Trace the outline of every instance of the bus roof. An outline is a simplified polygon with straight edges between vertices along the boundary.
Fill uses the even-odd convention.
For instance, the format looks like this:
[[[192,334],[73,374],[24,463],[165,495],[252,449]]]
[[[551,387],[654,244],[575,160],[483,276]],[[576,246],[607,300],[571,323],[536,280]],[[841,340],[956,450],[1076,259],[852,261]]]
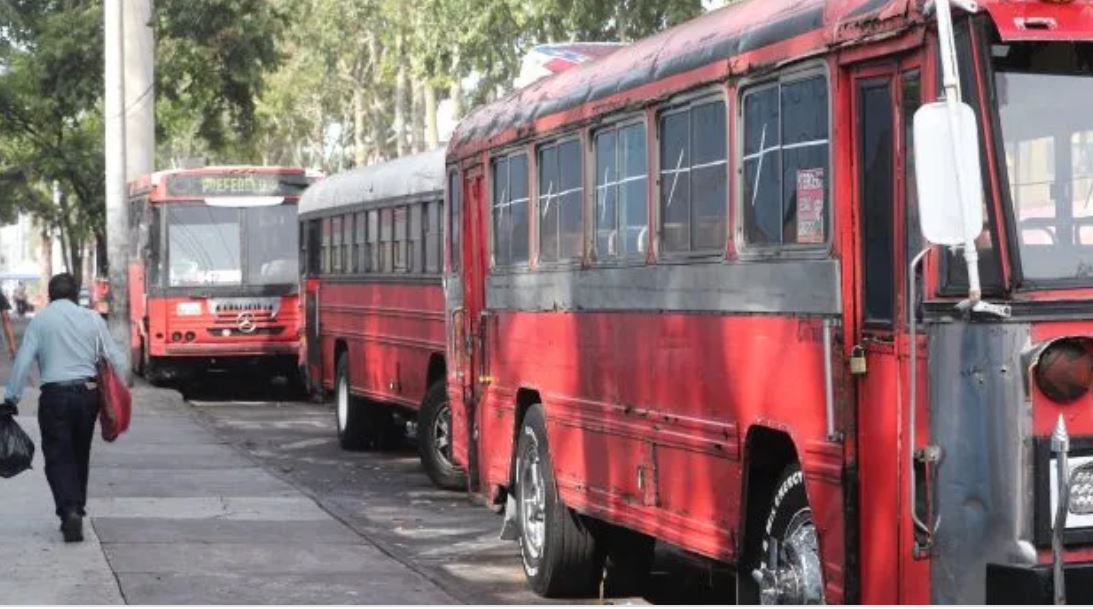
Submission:
[[[312,185],[304,194],[298,208],[301,216],[338,208],[352,206],[371,207],[390,200],[431,197],[444,193],[444,149],[440,148],[429,152],[405,157],[383,163],[358,168],[331,176]]]
[[[463,159],[487,149],[508,145],[538,133],[595,119],[606,114],[656,101],[702,84],[758,72],[788,62],[822,54],[832,48],[876,41],[897,36],[924,22],[920,10],[923,0],[743,0],[631,45],[609,55],[539,81],[496,102],[478,108],[459,124],[448,148],[452,159]],[[979,4],[991,16],[1005,39],[1017,39],[1019,34],[1038,39],[1091,39],[1093,22],[1090,16],[1091,0],[1074,0],[1066,5],[1042,0],[980,0]],[[1027,17],[1049,14],[1060,32],[1017,28]]]

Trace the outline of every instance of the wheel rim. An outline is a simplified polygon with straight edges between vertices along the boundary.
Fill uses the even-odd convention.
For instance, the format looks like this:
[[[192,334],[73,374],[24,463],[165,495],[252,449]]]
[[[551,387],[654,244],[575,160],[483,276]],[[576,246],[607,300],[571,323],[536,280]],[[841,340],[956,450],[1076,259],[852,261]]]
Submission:
[[[439,408],[432,425],[432,432],[434,452],[439,463],[444,467],[451,468],[453,460],[452,453],[451,417],[452,417],[450,402],[445,401]]]
[[[349,401],[348,381],[342,376],[338,382],[336,403],[337,421],[339,431],[344,431],[346,427],[346,422],[348,417]]]
[[[522,543],[526,561],[531,566],[536,565],[542,556],[545,533],[546,494],[541,460],[539,455],[538,442],[534,435],[528,431],[527,436],[529,440],[520,460],[518,487],[520,506],[520,519]]]
[[[810,508],[799,511],[792,517],[779,544],[776,565],[764,564],[762,580],[760,584],[761,603],[765,605],[782,604],[800,605],[805,604],[824,604],[824,596],[821,564],[819,553],[818,539]]]

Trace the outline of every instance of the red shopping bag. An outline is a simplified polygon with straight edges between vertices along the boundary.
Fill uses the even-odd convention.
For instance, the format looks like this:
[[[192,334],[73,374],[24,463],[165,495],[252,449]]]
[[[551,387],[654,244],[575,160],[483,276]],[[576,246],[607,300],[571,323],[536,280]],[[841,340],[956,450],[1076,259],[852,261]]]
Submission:
[[[113,442],[129,428],[131,416],[132,400],[131,393],[125,381],[117,372],[106,357],[100,355],[97,365],[100,396],[100,406],[99,417],[101,433],[104,440],[108,442]]]

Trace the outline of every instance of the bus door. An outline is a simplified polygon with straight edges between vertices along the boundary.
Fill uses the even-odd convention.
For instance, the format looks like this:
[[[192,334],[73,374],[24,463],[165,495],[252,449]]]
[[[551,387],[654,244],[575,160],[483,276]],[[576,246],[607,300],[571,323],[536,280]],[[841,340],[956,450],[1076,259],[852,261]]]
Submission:
[[[465,440],[456,442],[455,450],[464,445],[470,490],[478,490],[480,480],[477,436],[479,404],[487,382],[484,345],[485,279],[488,268],[487,248],[475,246],[486,242],[489,206],[486,200],[485,179],[482,167],[478,166],[463,172],[463,203],[462,224],[464,237],[460,244],[463,256],[462,284],[463,288],[462,344],[457,346],[462,349],[464,366],[462,381],[464,399],[461,404],[453,404],[453,408],[463,408],[463,416],[459,417],[464,425],[464,429],[453,428],[453,434],[458,434]]]
[[[909,452],[907,448],[909,416],[907,386],[909,341],[906,292],[907,263],[919,249],[912,153],[913,114],[921,102],[922,73],[917,58],[900,61],[893,60],[851,70],[851,87],[853,170],[848,178],[853,181],[857,265],[847,264],[848,269],[858,266],[856,319],[847,320],[847,327],[856,329],[851,356],[857,380],[857,449],[859,480],[859,519],[862,604],[929,603],[928,586],[907,586],[929,563],[914,561],[908,503]],[[921,349],[919,359],[923,362],[925,349]]]

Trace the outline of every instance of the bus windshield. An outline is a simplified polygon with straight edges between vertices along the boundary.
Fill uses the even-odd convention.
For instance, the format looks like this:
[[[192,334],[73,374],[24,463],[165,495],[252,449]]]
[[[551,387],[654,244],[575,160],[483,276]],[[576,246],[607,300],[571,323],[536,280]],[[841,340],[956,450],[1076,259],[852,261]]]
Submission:
[[[1093,44],[1055,43],[1025,43],[1009,45],[995,45],[992,49],[1000,119],[1024,278],[1034,284],[1064,281],[1072,283],[1093,284],[1093,114],[1088,109],[1093,96]]]
[[[173,204],[167,209],[168,273],[168,287],[177,288],[207,286],[251,286],[290,285],[296,283],[298,262],[296,256],[296,207],[291,205],[245,209],[209,206],[201,204]]]
[[[251,208],[244,211],[246,230],[246,278],[249,285],[284,285],[297,283],[299,262],[297,248],[298,239],[297,228],[297,208],[293,205],[283,205],[276,207]]]

